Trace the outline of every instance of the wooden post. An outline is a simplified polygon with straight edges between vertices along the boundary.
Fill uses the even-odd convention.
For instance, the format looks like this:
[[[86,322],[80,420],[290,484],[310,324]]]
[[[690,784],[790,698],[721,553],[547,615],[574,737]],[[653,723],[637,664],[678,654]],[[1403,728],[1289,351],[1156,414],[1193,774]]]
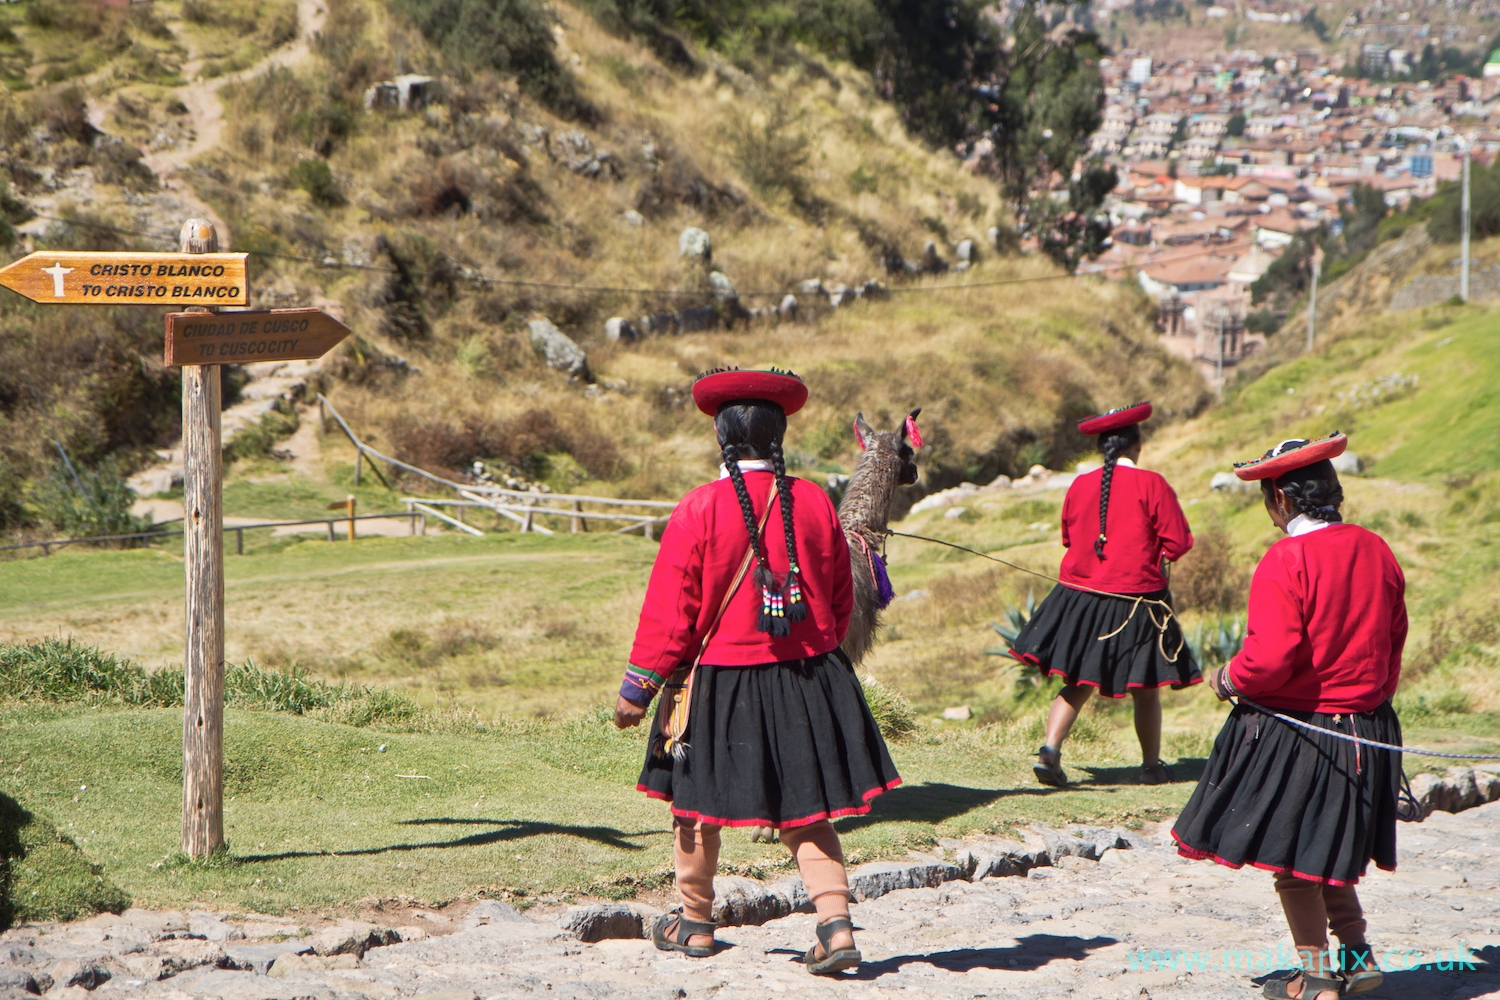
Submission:
[[[653,535],[654,519],[648,519],[643,522],[643,533],[646,540],[653,540]]]
[[[222,738],[224,682],[224,567],[222,509],[221,388],[220,369],[218,365],[186,365],[182,367],[184,479],[184,549],[186,610],[183,799],[181,847],[184,854],[194,858],[208,857],[223,846]],[[186,253],[210,253],[218,251],[217,234],[211,222],[191,218],[181,229],[180,250]]]
[[[334,520],[329,520],[326,524],[328,535],[328,540],[332,542],[336,541],[335,526]]]
[[[584,519],[577,517],[572,517],[570,520],[570,533],[579,533],[580,529],[580,523]],[[581,501],[575,499],[570,506],[574,512],[581,511]]]
[[[355,466],[353,482],[354,486],[359,487],[361,483],[361,476],[364,457],[362,450],[357,448],[357,454]]]
[[[242,556],[244,553],[244,528],[237,528],[236,531],[237,540],[236,545],[236,554]]]
[[[346,502],[348,517],[348,539],[352,542],[356,540],[356,523],[355,519],[356,503],[356,497],[348,494]]]

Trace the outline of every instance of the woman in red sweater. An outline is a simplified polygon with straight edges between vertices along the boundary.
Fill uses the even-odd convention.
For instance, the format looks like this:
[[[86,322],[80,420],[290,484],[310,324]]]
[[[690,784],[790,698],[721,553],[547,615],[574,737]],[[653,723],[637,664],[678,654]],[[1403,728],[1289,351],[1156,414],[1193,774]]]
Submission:
[[[1060,765],[1062,744],[1093,690],[1115,699],[1133,696],[1136,731],[1144,754],[1140,782],[1153,785],[1171,780],[1171,772],[1160,759],[1161,709],[1159,687],[1181,688],[1201,681],[1200,671],[1172,613],[1163,564],[1183,557],[1194,541],[1174,491],[1161,475],[1136,467],[1142,447],[1138,425],[1151,416],[1151,403],[1145,402],[1081,421],[1080,432],[1096,436],[1105,461],[1102,469],[1078,476],[1068,491],[1062,510],[1062,544],[1068,548],[1060,570],[1061,583],[1044,599],[1013,644],[1012,654],[1065,681],[1049,712],[1045,743],[1039,750],[1035,772],[1040,783],[1061,787],[1068,781]]]
[[[1259,480],[1270,519],[1289,536],[1271,545],[1252,577],[1245,648],[1226,666],[1211,673],[1210,685],[1221,700],[1240,697],[1217,739],[1204,774],[1172,830],[1181,854],[1238,868],[1247,863],[1275,873],[1275,885],[1304,968],[1264,986],[1267,997],[1325,1000],[1368,992],[1382,981],[1365,938],[1366,924],[1354,886],[1373,859],[1380,869],[1394,870],[1401,754],[1321,734],[1320,729],[1400,746],[1401,728],[1390,702],[1398,683],[1407,625],[1403,574],[1391,550],[1377,534],[1341,521],[1342,487],[1330,460],[1343,452],[1348,439],[1337,433],[1320,441],[1289,440],[1235,471],[1242,480]],[[1271,717],[1245,701],[1311,724],[1312,731]],[[1328,930],[1341,941],[1337,959],[1328,954]]]
[[[860,964],[849,917],[849,888],[839,839],[829,820],[869,812],[871,799],[901,782],[851,665],[839,650],[854,603],[849,549],[832,502],[816,484],[786,476],[782,447],[787,418],[806,402],[807,387],[792,373],[729,370],[701,375],[692,391],[699,409],[714,417],[724,465],[719,480],[694,490],[673,510],[652,572],[614,721],[622,728],[639,724],[656,691],[665,687],[638,789],[672,804],[676,881],[684,911],[661,916],[652,931],[656,947],[702,958],[713,953],[713,884],[723,826],[774,827],[792,853],[818,917],[817,942],[804,958],[813,974],[834,974]]]

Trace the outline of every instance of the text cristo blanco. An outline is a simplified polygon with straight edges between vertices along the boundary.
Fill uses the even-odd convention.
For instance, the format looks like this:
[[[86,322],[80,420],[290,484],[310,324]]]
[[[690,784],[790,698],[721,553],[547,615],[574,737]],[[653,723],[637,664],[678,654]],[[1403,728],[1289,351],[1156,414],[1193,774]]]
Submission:
[[[241,289],[237,280],[231,277],[229,284],[210,284],[202,279],[224,278],[227,269],[224,264],[138,263],[95,263],[88,270],[88,275],[97,278],[116,278],[159,279],[163,278],[198,279],[189,283],[167,284],[150,281],[98,284],[83,282],[82,294],[87,297],[138,299],[160,298],[222,300],[235,301],[241,299]]]

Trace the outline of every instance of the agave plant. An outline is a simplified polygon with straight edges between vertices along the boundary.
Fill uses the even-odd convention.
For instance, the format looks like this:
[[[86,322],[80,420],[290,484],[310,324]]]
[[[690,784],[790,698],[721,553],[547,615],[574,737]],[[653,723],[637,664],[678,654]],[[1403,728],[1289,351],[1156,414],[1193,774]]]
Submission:
[[[1228,663],[1244,646],[1246,631],[1246,621],[1236,615],[1225,618],[1209,619],[1198,623],[1187,638],[1188,644],[1199,664],[1205,670]]]
[[[1027,625],[1035,611],[1036,603],[1033,591],[1028,591],[1027,601],[1024,609],[1012,606],[1004,612],[1004,623],[991,623],[991,627],[1004,639],[1007,645],[1005,649],[986,649],[986,653],[992,655],[1008,655],[1022,629]]]

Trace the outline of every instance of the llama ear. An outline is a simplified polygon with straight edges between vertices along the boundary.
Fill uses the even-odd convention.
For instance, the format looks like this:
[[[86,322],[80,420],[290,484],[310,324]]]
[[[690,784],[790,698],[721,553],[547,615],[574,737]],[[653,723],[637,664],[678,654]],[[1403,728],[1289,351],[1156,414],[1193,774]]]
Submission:
[[[862,412],[857,414],[853,424],[853,430],[860,447],[862,451],[867,450],[867,439],[868,435],[873,434],[873,430],[864,419]]]
[[[918,450],[922,448],[924,443],[916,422],[916,417],[922,412],[920,407],[911,412],[907,417],[902,428],[902,437],[909,441],[912,448]]]

